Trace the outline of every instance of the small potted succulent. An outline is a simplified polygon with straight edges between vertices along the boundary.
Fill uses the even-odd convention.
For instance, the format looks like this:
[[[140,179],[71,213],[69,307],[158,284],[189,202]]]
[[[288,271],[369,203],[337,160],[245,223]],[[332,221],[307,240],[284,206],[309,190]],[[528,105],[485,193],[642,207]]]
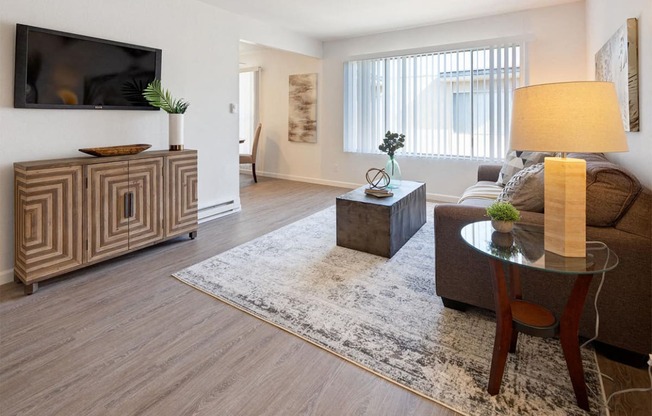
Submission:
[[[520,220],[520,212],[511,204],[507,202],[501,202],[497,201],[486,208],[486,213],[491,219],[492,226],[496,231],[505,233],[510,232],[513,228],[513,223]]]

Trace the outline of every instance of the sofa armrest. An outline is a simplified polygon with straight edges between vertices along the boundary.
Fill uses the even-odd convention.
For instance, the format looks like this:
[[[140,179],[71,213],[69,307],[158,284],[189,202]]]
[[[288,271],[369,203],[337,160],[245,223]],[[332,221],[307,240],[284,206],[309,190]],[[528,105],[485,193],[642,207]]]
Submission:
[[[497,182],[502,165],[480,165],[478,168],[478,173],[477,180],[482,181]]]
[[[487,259],[478,254],[462,240],[460,233],[461,228],[472,222],[487,219],[485,208],[476,206],[448,204],[437,204],[434,209],[435,253],[435,282],[436,294],[443,298],[488,309],[493,309],[493,300],[490,280],[481,278],[482,274],[489,276],[489,264]]]
[[[488,277],[490,274],[488,258],[478,253],[463,241],[460,232],[465,225],[477,221],[488,220],[485,207],[451,204],[437,204],[434,209],[436,292],[438,296],[448,299],[488,309],[494,309],[491,283]],[[543,213],[521,212],[522,223],[543,225]]]

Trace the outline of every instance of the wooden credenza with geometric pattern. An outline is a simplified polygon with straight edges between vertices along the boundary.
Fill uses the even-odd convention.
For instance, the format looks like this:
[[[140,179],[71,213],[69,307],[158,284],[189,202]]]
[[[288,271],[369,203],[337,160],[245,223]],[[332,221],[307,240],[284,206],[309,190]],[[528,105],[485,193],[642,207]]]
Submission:
[[[135,155],[97,158],[89,157],[14,163],[14,217],[15,239],[14,274],[16,281],[24,283],[26,295],[38,289],[38,282],[184,234],[194,238],[197,234],[197,152],[193,150],[176,151],[149,151]]]

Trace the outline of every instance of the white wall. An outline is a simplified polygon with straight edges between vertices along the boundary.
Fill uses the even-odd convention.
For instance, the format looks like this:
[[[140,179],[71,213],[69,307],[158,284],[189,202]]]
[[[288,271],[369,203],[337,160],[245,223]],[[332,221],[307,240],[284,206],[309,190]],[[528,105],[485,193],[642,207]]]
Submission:
[[[19,161],[79,156],[78,148],[116,145],[131,143],[152,143],[152,150],[167,149],[167,116],[165,112],[13,109],[13,91],[15,24],[20,23],[163,49],[162,74],[163,85],[175,95],[187,99],[191,104],[185,119],[185,147],[199,150],[199,207],[203,208],[233,200],[239,207],[238,160],[238,114],[229,114],[229,103],[238,103],[238,44],[241,32],[263,35],[289,49],[310,50],[318,46],[311,40],[281,29],[276,36],[273,27],[266,25],[261,32],[259,22],[235,15],[195,0],[122,0],[100,1],[74,0],[0,0],[0,142],[2,149],[0,158],[0,283],[11,279],[13,264],[13,163]]]
[[[364,174],[369,167],[384,167],[386,156],[343,153],[343,64],[346,60],[364,55],[419,48],[434,47],[493,39],[518,37],[528,39],[530,72],[529,79],[532,84],[549,82],[586,79],[584,4],[580,2],[560,6],[418,28],[324,43],[322,67],[319,77],[318,122],[318,144],[287,143],[287,75],[291,73],[310,72],[319,67],[318,63],[301,56],[274,51],[243,57],[244,62],[263,66],[263,106],[266,113],[262,120],[266,127],[263,131],[272,149],[264,150],[264,166],[260,169],[274,176],[323,183],[351,185],[364,183]],[[425,181],[431,198],[454,200],[475,180],[478,163],[454,160],[443,160],[398,156],[404,179]],[[274,88],[265,89],[268,82],[279,82]]]
[[[638,51],[639,87],[640,131],[627,133],[629,148],[629,153],[614,153],[607,155],[610,159],[622,165],[632,171],[645,186],[652,189],[652,20],[652,0],[586,0],[587,35],[587,52],[588,74],[589,79],[595,79],[595,54],[628,18],[638,18],[638,38],[639,46]]]
[[[240,54],[240,61],[246,67],[262,67],[260,78],[260,120],[263,125],[259,146],[256,169],[261,174],[309,181],[321,170],[322,156],[324,145],[319,139],[322,129],[322,124],[318,123],[317,129],[318,140],[317,144],[288,142],[288,79],[290,74],[315,73],[321,74],[321,63],[319,59],[275,49],[264,49]],[[317,81],[319,98],[323,92],[323,81],[320,74]],[[318,106],[318,120],[321,120],[320,106]]]

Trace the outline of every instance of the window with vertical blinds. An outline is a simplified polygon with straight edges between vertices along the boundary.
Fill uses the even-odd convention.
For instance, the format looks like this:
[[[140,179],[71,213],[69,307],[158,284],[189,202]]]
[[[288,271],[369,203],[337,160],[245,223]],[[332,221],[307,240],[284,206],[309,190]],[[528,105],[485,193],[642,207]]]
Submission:
[[[518,44],[502,45],[345,62],[344,71],[344,150],[348,152],[379,153],[378,147],[387,130],[405,134],[407,143],[401,151],[403,155],[481,160],[501,160],[507,151],[513,90],[523,84],[524,48]]]

